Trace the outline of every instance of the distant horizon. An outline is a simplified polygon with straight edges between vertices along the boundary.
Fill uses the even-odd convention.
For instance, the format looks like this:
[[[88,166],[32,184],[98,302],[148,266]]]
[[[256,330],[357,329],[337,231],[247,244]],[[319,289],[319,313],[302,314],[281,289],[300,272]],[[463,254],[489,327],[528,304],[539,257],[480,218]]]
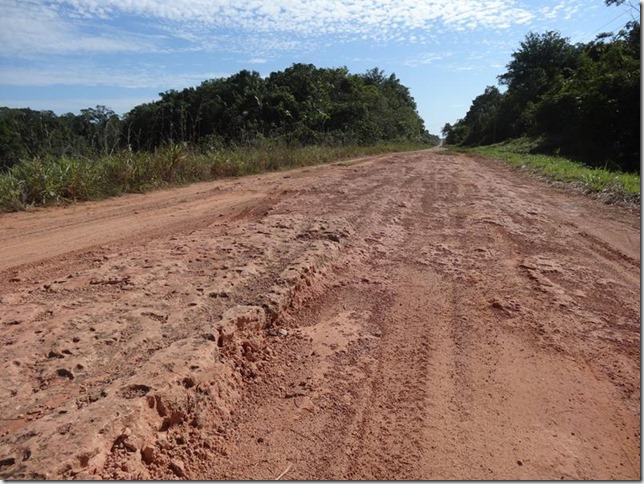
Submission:
[[[103,105],[122,116],[139,104],[156,101],[160,92],[197,86],[207,79],[226,77],[244,69],[258,71],[263,77],[299,62],[320,67],[346,67],[353,73],[363,73],[374,66],[396,76],[408,87],[429,132],[439,136],[442,126],[463,117],[474,97],[482,93],[487,85],[497,85],[497,79],[528,32],[557,31],[574,43],[592,41],[599,32],[616,31],[633,17],[628,5],[607,7],[602,0],[523,1],[519,0],[477,0],[465,6],[462,2],[399,0],[320,0],[303,4],[286,0],[277,0],[269,5],[257,1],[238,7],[230,0],[177,0],[171,6],[162,0],[131,2],[124,0],[60,0],[28,2],[0,0],[4,5],[0,28],[0,106],[77,114],[83,109]]]

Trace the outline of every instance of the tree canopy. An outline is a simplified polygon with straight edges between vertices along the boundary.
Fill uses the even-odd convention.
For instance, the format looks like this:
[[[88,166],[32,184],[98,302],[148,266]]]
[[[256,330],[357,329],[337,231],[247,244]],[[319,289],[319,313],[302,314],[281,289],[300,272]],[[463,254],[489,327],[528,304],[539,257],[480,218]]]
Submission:
[[[71,155],[91,157],[96,154],[107,154],[120,147],[121,141],[121,120],[111,109],[100,105],[93,108],[82,109],[79,115],[69,113],[59,117],[51,111],[36,111],[28,108],[14,109],[0,106],[0,170],[11,167],[21,159],[46,156],[60,156]]]
[[[470,145],[484,145],[522,136],[540,138],[540,150],[569,155],[592,165],[607,165],[629,171],[639,171],[640,142],[640,23],[632,20],[616,33],[598,35],[596,39],[587,43],[572,44],[557,32],[529,33],[514,53],[503,74],[499,76],[499,83],[508,88],[502,93],[494,86],[486,87],[485,92],[474,99],[465,117],[442,129],[448,143]],[[607,4],[622,4],[619,0],[608,0]]]
[[[367,144],[382,140],[422,140],[428,138],[423,121],[418,114],[414,99],[393,73],[387,76],[377,68],[368,71],[364,74],[350,74],[347,68],[318,68],[310,64],[295,64],[283,71],[273,72],[265,79],[256,72],[244,70],[227,78],[206,80],[199,87],[161,93],[161,100],[137,106],[124,117],[124,124],[129,141],[134,149],[151,149],[168,140],[195,143],[243,143],[259,138],[278,138],[284,141],[304,144],[349,142]]]
[[[80,114],[57,116],[52,111],[0,108],[0,169],[10,167],[23,158],[66,155],[87,156],[108,154],[117,149],[127,147],[133,150],[153,150],[167,143],[185,143],[204,148],[251,143],[268,137],[289,144],[335,144],[350,143],[366,145],[382,141],[399,141],[438,142],[438,137],[427,133],[410,91],[396,76],[375,68],[361,74],[351,74],[347,68],[319,68],[311,64],[299,63],[263,78],[258,72],[243,70],[226,78],[204,80],[199,86],[160,93],[157,101],[138,105],[121,118],[105,106],[83,109]]]

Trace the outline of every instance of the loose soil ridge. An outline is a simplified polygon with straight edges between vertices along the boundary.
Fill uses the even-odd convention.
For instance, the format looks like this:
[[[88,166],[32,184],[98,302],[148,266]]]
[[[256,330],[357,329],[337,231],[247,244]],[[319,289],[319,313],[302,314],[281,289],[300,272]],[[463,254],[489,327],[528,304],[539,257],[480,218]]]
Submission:
[[[0,216],[0,267],[1,398],[0,474],[1,478],[97,479],[274,479],[287,469],[286,479],[640,479],[640,431],[639,215],[545,185],[495,162],[426,150],[212,183],[93,203]]]

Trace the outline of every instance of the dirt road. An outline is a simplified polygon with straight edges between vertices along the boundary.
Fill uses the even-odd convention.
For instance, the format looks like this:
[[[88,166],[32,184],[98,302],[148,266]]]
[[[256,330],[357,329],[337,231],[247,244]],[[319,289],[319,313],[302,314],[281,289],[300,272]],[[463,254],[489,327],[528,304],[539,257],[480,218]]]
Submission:
[[[640,479],[640,214],[559,190],[496,162],[434,151],[383,156],[293,171],[217,182],[75,206],[0,215],[0,288],[1,400],[0,473],[1,478],[380,479]]]

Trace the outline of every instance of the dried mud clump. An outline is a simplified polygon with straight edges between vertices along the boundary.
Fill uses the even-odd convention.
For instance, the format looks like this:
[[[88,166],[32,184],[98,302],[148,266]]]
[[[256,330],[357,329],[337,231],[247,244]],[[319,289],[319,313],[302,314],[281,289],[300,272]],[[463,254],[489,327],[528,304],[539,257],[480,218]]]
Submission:
[[[3,395],[19,409],[9,413],[11,428],[0,437],[0,475],[4,478],[125,479],[190,478],[190,462],[198,458],[184,443],[190,441],[208,451],[208,435],[230,418],[247,382],[257,381],[273,356],[271,331],[287,335],[288,313],[323,283],[324,268],[338,256],[344,238],[352,232],[348,225],[274,216],[225,230],[222,235],[172,236],[129,254],[106,254],[93,262],[91,267],[47,284],[48,289],[18,291],[5,299],[10,304],[2,326],[16,329],[17,349],[48,345],[35,360],[5,361],[8,378]],[[32,374],[33,389],[21,384]],[[36,324],[45,318],[49,326]]]

